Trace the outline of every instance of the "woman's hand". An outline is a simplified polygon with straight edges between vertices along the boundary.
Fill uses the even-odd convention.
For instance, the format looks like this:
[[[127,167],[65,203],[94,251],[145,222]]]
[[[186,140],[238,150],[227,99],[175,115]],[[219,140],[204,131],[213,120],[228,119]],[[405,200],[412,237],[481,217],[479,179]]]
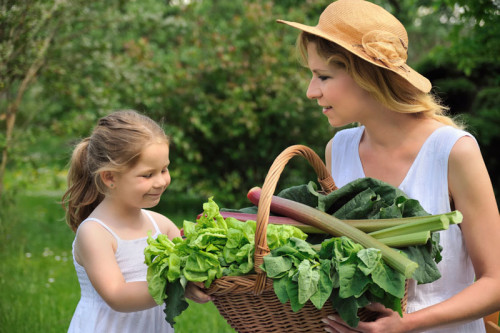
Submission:
[[[385,307],[379,303],[372,303],[366,307],[367,310],[379,313],[378,317],[375,321],[369,322],[360,322],[356,328],[353,328],[349,326],[336,314],[322,320],[326,324],[325,329],[326,332],[335,333],[360,332],[369,333],[391,333],[404,332],[402,324],[402,319],[398,313]]]
[[[203,283],[189,282],[186,286],[185,293],[185,297],[194,301],[201,304],[214,300],[214,297],[207,294],[202,290],[203,286]]]

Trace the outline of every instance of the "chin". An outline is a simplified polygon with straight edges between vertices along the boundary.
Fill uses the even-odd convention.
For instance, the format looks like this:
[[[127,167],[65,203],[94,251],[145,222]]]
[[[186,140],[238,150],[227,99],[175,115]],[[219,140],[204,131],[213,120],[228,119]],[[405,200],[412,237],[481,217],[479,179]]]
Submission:
[[[330,126],[334,127],[335,128],[343,127],[348,125],[352,124],[352,122],[348,122],[337,119],[328,119]]]
[[[160,200],[157,200],[157,201],[145,203],[142,206],[142,208],[152,208],[158,205]]]

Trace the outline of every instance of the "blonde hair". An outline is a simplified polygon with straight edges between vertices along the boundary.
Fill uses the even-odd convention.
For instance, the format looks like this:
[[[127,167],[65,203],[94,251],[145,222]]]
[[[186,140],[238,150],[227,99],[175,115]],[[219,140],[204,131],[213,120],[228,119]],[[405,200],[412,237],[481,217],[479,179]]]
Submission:
[[[367,91],[378,101],[391,110],[402,113],[410,113],[420,116],[432,118],[442,123],[458,128],[463,128],[464,126],[454,119],[447,115],[448,107],[444,106],[437,97],[431,93],[424,93],[408,83],[405,79],[393,72],[374,65],[354,55],[337,44],[312,34],[305,32],[301,32],[297,40],[297,48],[300,59],[303,64],[307,63],[307,47],[308,43],[316,43],[318,54],[329,63],[338,65],[344,68],[359,86]]]
[[[66,211],[66,221],[73,231],[76,231],[81,222],[90,215],[90,214],[104,198],[106,187],[99,176],[101,172],[106,171],[121,172],[134,166],[138,161],[145,146],[152,143],[164,143],[169,144],[169,140],[161,127],[151,119],[133,110],[121,110],[104,117],[99,120],[90,137],[83,139],[74,149],[67,178],[68,188],[62,199],[62,204]]]

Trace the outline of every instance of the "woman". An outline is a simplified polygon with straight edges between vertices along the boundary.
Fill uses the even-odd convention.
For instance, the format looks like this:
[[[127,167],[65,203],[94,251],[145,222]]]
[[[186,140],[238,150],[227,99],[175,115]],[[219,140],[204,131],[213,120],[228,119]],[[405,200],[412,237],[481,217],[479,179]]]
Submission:
[[[339,131],[326,145],[326,163],[338,187],[358,178],[371,177],[379,179],[400,188],[410,197],[418,200],[428,213],[437,214],[458,210],[463,214],[463,222],[440,233],[444,259],[438,264],[442,277],[433,283],[420,285],[411,280],[408,292],[407,312],[403,317],[379,304],[373,304],[368,307],[381,314],[375,322],[362,322],[355,328],[351,328],[337,316],[324,318],[327,332],[485,332],[482,316],[500,310],[500,261],[495,257],[500,251],[500,218],[491,182],[476,140],[451,118],[446,116],[445,109],[430,92],[432,83],[406,64],[408,39],[404,26],[393,16],[381,7],[363,0],[339,0],[326,7],[315,27],[293,22],[277,20],[302,31],[298,39],[298,47],[312,74],[306,96],[317,101],[332,127],[340,127],[355,123],[360,126]]]

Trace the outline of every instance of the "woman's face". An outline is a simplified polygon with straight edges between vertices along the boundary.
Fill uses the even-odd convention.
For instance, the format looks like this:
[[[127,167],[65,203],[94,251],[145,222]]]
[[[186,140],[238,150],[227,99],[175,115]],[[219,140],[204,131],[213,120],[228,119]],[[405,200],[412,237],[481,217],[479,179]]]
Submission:
[[[367,91],[363,90],[342,67],[334,64],[328,64],[325,59],[320,56],[317,51],[316,43],[312,42],[307,45],[308,61],[308,66],[313,74],[307,90],[307,97],[311,99],[316,99],[318,103],[322,108],[323,113],[328,119],[331,126],[336,127],[344,126],[354,122],[363,122],[363,111],[368,111],[366,102],[371,99]]]

